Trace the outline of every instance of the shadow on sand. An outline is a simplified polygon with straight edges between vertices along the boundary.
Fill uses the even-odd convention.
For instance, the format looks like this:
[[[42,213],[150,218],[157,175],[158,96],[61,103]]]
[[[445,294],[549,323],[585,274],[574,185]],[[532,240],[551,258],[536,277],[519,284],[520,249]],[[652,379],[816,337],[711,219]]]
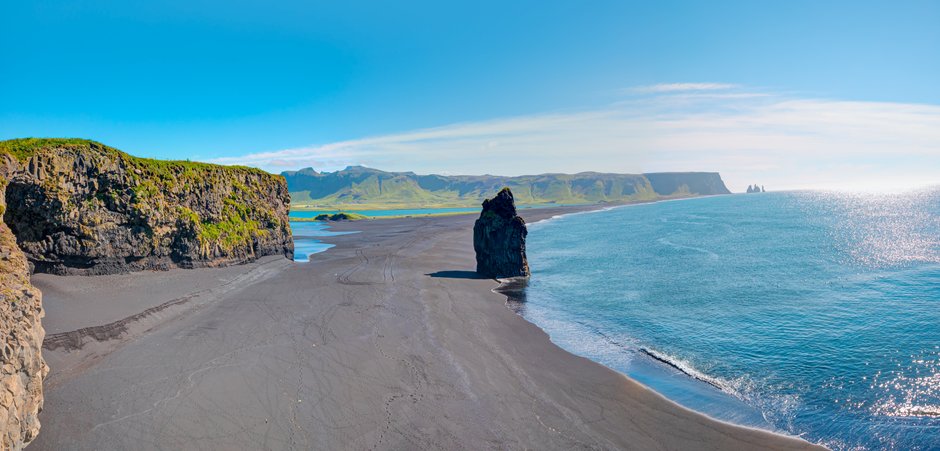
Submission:
[[[428,276],[435,278],[469,279],[486,279],[488,278],[479,274],[474,271],[454,270],[448,270],[446,271],[439,271],[432,273],[425,274]]]

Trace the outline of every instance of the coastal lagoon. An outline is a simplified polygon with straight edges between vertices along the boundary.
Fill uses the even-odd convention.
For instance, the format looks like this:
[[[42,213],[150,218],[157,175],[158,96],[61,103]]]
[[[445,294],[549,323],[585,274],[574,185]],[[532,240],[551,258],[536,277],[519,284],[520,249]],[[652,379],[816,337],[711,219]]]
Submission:
[[[395,209],[373,210],[325,210],[303,211],[290,211],[290,218],[306,219],[313,218],[321,214],[352,213],[374,218],[403,217],[409,216],[413,217],[449,214],[476,213],[480,213],[480,206],[475,207],[433,208]],[[521,210],[537,208],[552,208],[566,206],[572,206],[577,204],[560,204],[526,205],[521,205],[516,208]]]
[[[415,209],[398,209],[376,210],[325,210],[303,211],[291,211],[290,217],[295,218],[314,218],[319,215],[323,214],[350,213],[358,214],[372,218],[396,217],[401,216],[423,216],[445,214],[466,213],[477,212],[481,209],[476,208],[453,208]]]
[[[722,196],[645,204],[563,216],[529,225],[528,253],[533,273],[520,314],[546,330],[558,345],[627,374],[680,403],[719,418],[796,435],[835,449],[940,449],[940,189],[895,195],[859,195],[807,192]]]

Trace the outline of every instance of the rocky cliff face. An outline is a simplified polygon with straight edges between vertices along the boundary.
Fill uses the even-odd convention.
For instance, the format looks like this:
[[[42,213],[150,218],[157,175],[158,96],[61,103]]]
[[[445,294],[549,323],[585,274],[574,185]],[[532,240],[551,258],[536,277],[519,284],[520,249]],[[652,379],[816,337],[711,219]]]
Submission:
[[[43,405],[42,382],[49,370],[41,356],[41,346],[45,334],[40,322],[43,315],[41,303],[41,293],[30,285],[27,259],[18,247],[11,231],[5,224],[0,224],[0,449],[20,449],[36,437],[39,430],[38,414]],[[4,210],[3,189],[10,174],[15,167],[11,160],[0,155],[0,212]]]
[[[5,191],[7,203],[4,219],[36,271],[60,274],[103,274],[174,267],[216,266],[250,261],[261,256],[279,254],[292,257],[293,249],[288,217],[290,199],[284,178],[254,169],[178,161],[162,161],[137,158],[96,142],[73,139],[24,139],[0,142],[0,151],[14,168]]]
[[[679,194],[684,195],[708,195],[731,194],[718,173],[700,172],[674,172],[672,173],[646,173],[644,175],[649,181],[654,191],[658,194],[664,196],[675,195]]]
[[[492,199],[484,200],[481,214],[474,226],[474,248],[476,252],[477,272],[482,275],[495,278],[524,277],[530,276],[525,251],[525,241],[527,234],[525,222],[516,212],[513,195],[509,188],[504,188]]]

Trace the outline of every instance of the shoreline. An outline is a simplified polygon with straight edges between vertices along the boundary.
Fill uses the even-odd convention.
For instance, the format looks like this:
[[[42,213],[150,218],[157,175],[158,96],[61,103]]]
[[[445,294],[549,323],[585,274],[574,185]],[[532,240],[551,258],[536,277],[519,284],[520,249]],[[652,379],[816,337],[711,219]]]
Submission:
[[[611,370],[640,385],[682,408],[724,424],[767,432],[778,436],[802,439],[801,437],[782,431],[772,429],[772,425],[763,420],[759,422],[747,421],[747,417],[760,413],[721,387],[719,383],[703,375],[697,375],[657,352],[644,348],[638,348],[632,352],[647,360],[642,365],[657,365],[658,377],[663,377],[668,373],[674,371],[682,377],[689,386],[700,385],[702,390],[712,392],[705,397],[715,396],[725,399],[725,408],[742,409],[727,413],[729,417],[738,417],[734,420],[718,418],[708,413],[697,410],[637,379],[625,372],[569,350],[560,345],[556,345],[563,351],[586,359]],[[516,278],[496,279],[497,284],[491,291],[505,297],[506,307],[523,320],[537,327],[545,333],[554,344],[550,333],[541,326],[526,317],[525,311],[527,279]],[[527,223],[527,225],[542,224],[568,216],[598,213],[623,208],[662,202],[685,201],[711,197],[728,196],[733,194],[706,195],[623,203],[612,206],[578,206],[577,211],[564,212]],[[701,392],[691,388],[687,395]],[[625,346],[619,343],[612,343],[619,347]]]
[[[471,230],[474,217],[460,216],[337,223],[332,230],[361,232],[321,238],[335,246],[307,263],[279,264],[269,275],[216,295],[183,314],[167,317],[106,353],[93,345],[78,353],[56,352],[72,360],[85,352],[95,359],[65,376],[53,365],[57,383],[48,389],[40,434],[31,449],[59,449],[65,442],[86,449],[158,448],[378,448],[534,448],[671,449],[823,449],[800,439],[723,422],[683,407],[618,372],[556,346],[544,331],[506,308],[505,296],[492,292],[494,281],[474,276]],[[573,211],[568,209],[525,210],[530,218]],[[166,279],[162,273],[145,273],[152,284]],[[209,278],[220,270],[208,269],[193,274]],[[108,290],[109,276],[102,276],[98,290]],[[129,291],[143,298],[153,293]]]
[[[586,357],[574,353],[555,344],[548,333],[537,324],[526,318],[523,313],[513,306],[525,306],[525,288],[528,280],[519,278],[508,278],[506,279],[491,279],[496,285],[489,291],[505,298],[505,307],[520,319],[540,330],[558,350],[569,355],[581,358],[615,373],[627,380],[640,386],[658,396],[675,407],[715,422],[729,426],[768,434],[785,439],[794,439],[819,449],[828,449],[821,445],[806,441],[801,437],[761,427],[737,423],[717,418],[684,405],[673,399],[634,379],[629,375]],[[534,211],[544,213],[546,209],[558,210],[558,214],[541,217],[531,222],[526,218],[526,226],[545,222],[572,215],[597,213],[616,209],[661,202],[682,201],[713,197],[733,195],[737,193],[697,196],[688,196],[650,200],[621,202],[614,204],[591,204],[554,207],[535,207],[518,210],[520,215]],[[724,391],[712,382],[698,378],[686,372],[672,363],[655,356],[645,349],[640,349],[640,353],[647,356],[665,368],[674,368],[690,381],[704,384],[726,397],[734,399],[732,395]],[[469,215],[478,216],[478,212],[456,212],[450,213],[407,216],[368,217],[366,221],[397,219],[426,218],[461,215]],[[354,224],[359,221],[343,221],[344,224]],[[772,445],[766,445],[766,449],[774,449]]]

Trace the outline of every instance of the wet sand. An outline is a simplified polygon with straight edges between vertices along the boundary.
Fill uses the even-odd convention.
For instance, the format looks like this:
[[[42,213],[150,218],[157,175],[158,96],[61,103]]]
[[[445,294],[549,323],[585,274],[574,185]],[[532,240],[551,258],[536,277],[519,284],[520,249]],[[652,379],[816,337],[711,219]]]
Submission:
[[[281,259],[233,268],[191,270],[192,274],[136,273],[142,280],[119,276],[41,278],[39,288],[59,287],[46,295],[51,303],[46,320],[58,330],[72,324],[84,327],[100,313],[102,326],[129,319],[122,330],[99,339],[89,334],[74,344],[44,351],[52,370],[46,390],[41,433],[30,449],[638,449],[814,449],[802,440],[719,422],[681,407],[620,374],[554,346],[544,332],[507,309],[505,296],[491,291],[497,283],[475,277],[471,232],[474,215],[426,218],[392,219],[336,224],[334,230],[358,230],[362,233],[324,238],[337,246],[314,257],[311,263],[291,263]],[[522,210],[529,222],[571,209]],[[136,318],[130,311],[151,309],[171,302],[167,308]],[[81,296],[67,297],[73,278],[80,287]],[[56,317],[69,311],[81,312],[81,320]],[[123,302],[120,310],[108,306]]]

